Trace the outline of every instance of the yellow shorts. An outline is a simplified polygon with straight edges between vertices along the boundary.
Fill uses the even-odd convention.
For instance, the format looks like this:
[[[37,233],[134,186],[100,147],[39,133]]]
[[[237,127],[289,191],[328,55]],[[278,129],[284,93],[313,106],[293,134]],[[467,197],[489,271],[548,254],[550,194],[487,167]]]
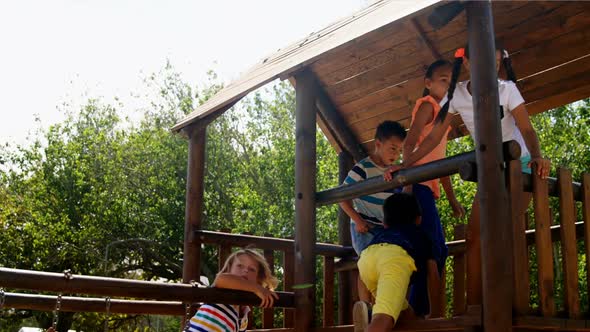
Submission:
[[[402,248],[396,245],[383,243],[369,246],[361,252],[361,256],[357,264],[359,270],[360,278],[375,298],[376,303],[373,307],[372,315],[380,313],[392,316],[397,323],[400,312],[408,308],[406,296],[411,276],[416,269],[413,258]]]

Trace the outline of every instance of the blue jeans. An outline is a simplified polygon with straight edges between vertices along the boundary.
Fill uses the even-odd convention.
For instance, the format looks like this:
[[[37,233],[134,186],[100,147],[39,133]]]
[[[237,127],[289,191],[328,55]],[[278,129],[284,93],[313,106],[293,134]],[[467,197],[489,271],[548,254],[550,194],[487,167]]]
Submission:
[[[378,225],[370,224],[373,227],[369,227],[369,231],[365,233],[358,233],[355,228],[355,223],[351,219],[350,225],[350,229],[352,244],[353,247],[358,256],[360,256],[360,253],[369,245],[373,238],[376,233],[384,229],[383,227]]]
[[[434,256],[437,265],[440,276],[445,267],[445,263],[448,253],[448,249],[446,245],[441,223],[433,193],[429,187],[419,184],[414,184],[412,190],[422,210],[422,220],[421,227],[432,240],[434,247]],[[420,266],[413,277],[413,281],[410,293],[409,302],[416,314],[420,316],[427,315],[430,311],[428,295],[426,266]]]

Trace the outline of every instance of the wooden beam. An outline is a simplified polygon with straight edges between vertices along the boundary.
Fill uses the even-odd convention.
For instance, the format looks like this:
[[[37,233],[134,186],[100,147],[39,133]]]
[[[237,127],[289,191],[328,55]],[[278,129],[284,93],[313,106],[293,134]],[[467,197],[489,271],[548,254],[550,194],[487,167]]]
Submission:
[[[455,316],[463,314],[466,309],[466,264],[464,252],[455,255],[453,261],[453,313]],[[466,235],[466,224],[461,224],[454,227],[454,240],[464,240]]]
[[[319,83],[315,77],[313,77],[316,93],[316,104],[318,112],[320,116],[333,134],[345,150],[349,152],[356,161],[360,161],[368,155],[362,146],[347,125],[341,114],[340,114],[330,98],[321,87]]]
[[[161,301],[208,302],[214,300],[218,303],[229,304],[256,305],[260,303],[260,299],[253,293],[242,291],[212,288],[201,288],[187,284],[156,282],[78,275],[66,276],[62,273],[42,272],[17,269],[0,268],[0,287],[28,290],[43,291],[59,293],[83,294],[99,296],[124,297],[163,300]],[[275,301],[275,307],[294,307],[293,293],[277,292],[279,300]]]
[[[540,304],[540,308],[543,316],[548,317],[554,316],[556,312],[554,297],[554,284],[553,247],[551,241],[551,235],[550,231],[551,221],[549,207],[549,198],[547,180],[543,180],[537,174],[535,165],[533,165],[532,173],[533,183],[533,206],[534,204],[536,252],[538,268],[538,284]]]
[[[317,83],[314,76],[308,71],[304,70],[296,75],[296,132],[295,171],[295,243],[294,247],[295,257],[295,301],[296,312],[295,332],[307,332],[314,326],[315,300],[315,269],[316,263],[314,249],[316,238],[316,201],[315,197],[316,187],[316,125],[315,121],[317,112],[316,102],[317,98]]]
[[[582,215],[585,223],[584,232],[584,253],[586,257],[586,276],[587,294],[590,294],[590,174],[584,172],[582,182]]]
[[[186,195],[185,216],[183,262],[183,282],[188,283],[192,280],[198,281],[200,277],[201,257],[201,245],[197,238],[194,237],[193,231],[200,229],[203,217],[204,180],[206,151],[206,127],[199,127],[188,132],[189,138]]]
[[[351,286],[352,282],[350,273],[346,271],[338,272],[338,324],[342,325],[352,323],[352,305]],[[342,208],[338,206],[338,232],[339,244],[341,245],[350,247],[352,245],[350,229],[350,218]],[[338,155],[339,177],[339,184],[343,183],[349,172],[354,165],[352,157],[346,152],[342,152]],[[352,252],[351,256],[355,254]]]
[[[575,203],[571,184],[572,182],[572,176],[571,171],[564,168],[558,168],[559,199],[560,218],[561,232],[561,242],[563,265],[565,278],[564,282],[565,297],[564,306],[570,318],[575,319],[580,318],[580,301],[578,289],[578,269],[577,250],[576,231],[575,227],[576,218]]]
[[[490,1],[480,2],[466,2],[468,41],[470,45],[471,82],[475,122],[477,171],[478,175],[479,216],[481,241],[483,306],[485,314],[483,316],[483,330],[488,331],[510,331],[512,326],[512,302],[513,284],[505,280],[512,280],[513,268],[511,263],[512,253],[512,227],[507,209],[497,208],[509,205],[503,170],[502,143],[499,113],[498,83],[495,62],[494,27]]]
[[[200,242],[210,244],[225,245],[239,247],[254,246],[255,248],[267,250],[278,250],[292,253],[294,250],[294,245],[295,241],[293,239],[273,238],[241,234],[234,234],[202,230],[198,230],[193,233],[198,237]],[[351,246],[347,246],[325,243],[314,243],[314,253],[318,255],[327,256],[334,256],[341,257],[354,255],[354,251]]]
[[[514,285],[513,304],[513,309],[516,315],[523,315],[529,313],[529,291],[530,293],[528,247],[526,241],[526,230],[527,226],[526,222],[525,213],[522,208],[525,202],[522,202],[523,193],[522,174],[522,168],[520,160],[513,160],[508,164],[507,175],[508,179],[507,183],[510,194],[510,204],[513,241],[513,267],[514,271],[513,280]]]
[[[120,314],[141,314],[182,316],[185,314],[185,306],[182,302],[166,301],[141,301],[131,300],[109,299],[109,312]],[[5,293],[5,299],[4,308],[23,309],[41,311],[51,311],[55,310],[57,296],[31,294],[9,293]],[[107,298],[76,297],[62,296],[60,311],[67,312],[90,312],[105,313],[107,310]]]
[[[433,59],[433,61],[435,61],[439,59],[443,59],[440,53],[434,46],[432,42],[425,33],[424,30],[417,20],[418,19],[414,16],[411,20],[412,25],[417,34],[428,48],[429,49]]]

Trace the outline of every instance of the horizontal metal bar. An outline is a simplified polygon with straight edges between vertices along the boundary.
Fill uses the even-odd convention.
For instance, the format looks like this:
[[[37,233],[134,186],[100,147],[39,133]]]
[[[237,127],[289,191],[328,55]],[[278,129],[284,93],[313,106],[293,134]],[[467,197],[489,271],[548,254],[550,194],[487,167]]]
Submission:
[[[228,245],[239,247],[253,246],[260,249],[275,250],[290,252],[294,252],[294,239],[271,238],[251,235],[235,234],[201,230],[197,230],[193,233],[199,237],[200,241],[207,244]],[[316,255],[341,257],[354,255],[354,251],[352,247],[333,244],[321,243],[317,243],[315,247],[315,251]]]
[[[8,268],[0,268],[0,287],[41,291],[70,294],[81,294],[116,297],[124,297],[187,302],[208,302],[213,300],[217,303],[243,305],[256,305],[260,303],[260,299],[253,293],[243,291],[214,288],[199,288],[189,284],[169,283],[143,281],[80,275],[72,275],[67,277],[62,273],[43,272]],[[294,304],[294,297],[292,292],[277,292],[279,298],[275,303],[275,307],[293,308]]]

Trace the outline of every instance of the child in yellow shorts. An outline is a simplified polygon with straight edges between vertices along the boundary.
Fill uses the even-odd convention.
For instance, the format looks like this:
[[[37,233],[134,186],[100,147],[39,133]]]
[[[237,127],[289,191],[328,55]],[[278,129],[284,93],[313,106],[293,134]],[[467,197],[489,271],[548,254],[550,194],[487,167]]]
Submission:
[[[419,226],[421,219],[421,210],[414,196],[406,193],[395,193],[384,202],[384,230],[375,236],[367,248],[362,251],[358,263],[358,267],[361,279],[375,298],[375,304],[372,311],[372,320],[368,327],[368,332],[379,331],[390,331],[398,320],[401,311],[409,308],[406,298],[406,294],[411,281],[412,274],[419,269],[424,269],[435,273],[436,269],[427,269],[428,264],[435,265],[436,254],[433,243]],[[355,321],[355,331],[359,330],[358,325]]]

